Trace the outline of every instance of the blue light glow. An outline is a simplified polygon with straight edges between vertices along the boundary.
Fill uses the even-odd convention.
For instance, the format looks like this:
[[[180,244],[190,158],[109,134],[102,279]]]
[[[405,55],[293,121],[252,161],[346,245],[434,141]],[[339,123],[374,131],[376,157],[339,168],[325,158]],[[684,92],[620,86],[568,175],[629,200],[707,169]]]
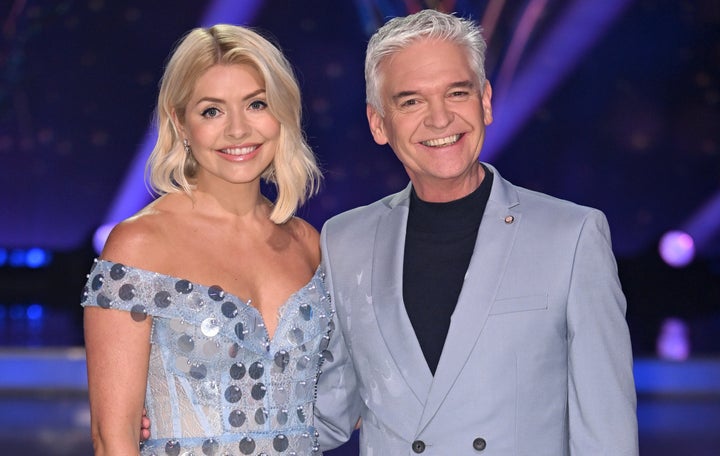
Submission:
[[[23,267],[25,264],[25,252],[20,249],[14,249],[10,251],[8,264],[12,267]]]
[[[28,320],[34,321],[41,320],[44,315],[44,309],[42,305],[38,304],[31,304],[26,308],[26,313]]]
[[[17,304],[13,305],[11,305],[9,309],[9,315],[11,320],[22,320],[24,319],[26,315],[26,311],[24,306]]]
[[[40,267],[45,266],[50,263],[51,257],[50,252],[44,249],[40,248],[31,248],[26,251],[25,256],[25,263],[27,267],[32,268],[36,268]]]
[[[0,249],[0,266],[7,265],[14,268],[22,268],[26,267],[31,268],[37,268],[47,266],[52,259],[52,253],[45,249],[37,247],[26,249],[21,249],[19,248],[10,250]]]

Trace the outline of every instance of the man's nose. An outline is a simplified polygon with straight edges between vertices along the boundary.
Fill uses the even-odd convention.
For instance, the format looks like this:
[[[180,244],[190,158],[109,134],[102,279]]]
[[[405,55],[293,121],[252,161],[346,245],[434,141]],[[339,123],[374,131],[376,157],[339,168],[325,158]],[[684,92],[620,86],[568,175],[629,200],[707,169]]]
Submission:
[[[430,128],[441,129],[446,127],[454,120],[454,113],[449,108],[445,100],[440,101],[428,102],[428,112],[425,121],[425,125]]]

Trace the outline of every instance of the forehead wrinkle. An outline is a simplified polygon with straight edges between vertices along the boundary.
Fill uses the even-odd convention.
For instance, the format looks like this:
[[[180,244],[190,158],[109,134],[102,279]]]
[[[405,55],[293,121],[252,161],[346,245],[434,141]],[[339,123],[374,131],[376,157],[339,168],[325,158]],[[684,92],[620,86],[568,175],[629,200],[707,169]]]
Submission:
[[[474,89],[475,85],[473,81],[471,80],[462,80],[464,81],[460,81],[452,83],[448,86],[448,89],[457,88],[463,88]]]
[[[476,85],[470,80],[464,80],[460,81],[453,82],[447,85],[446,91],[459,88],[464,88],[474,90]],[[395,101],[399,99],[419,95],[417,94],[422,94],[423,90],[403,90],[391,96],[391,99]]]

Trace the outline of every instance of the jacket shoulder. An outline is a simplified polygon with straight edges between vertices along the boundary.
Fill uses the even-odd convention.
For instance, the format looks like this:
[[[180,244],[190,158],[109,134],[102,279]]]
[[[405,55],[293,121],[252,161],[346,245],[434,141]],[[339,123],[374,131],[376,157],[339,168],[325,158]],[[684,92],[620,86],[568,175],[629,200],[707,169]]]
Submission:
[[[370,204],[354,208],[332,217],[326,221],[323,227],[323,231],[330,231],[334,232],[339,229],[366,232],[368,228],[378,223],[379,218],[393,208],[393,201],[399,197],[401,193],[396,193],[385,197]]]
[[[520,187],[516,187],[521,210],[526,213],[532,214],[541,217],[549,217],[556,220],[563,219],[567,221],[572,220],[580,221],[592,216],[599,216],[604,219],[604,216],[600,210],[564,199],[539,192]]]

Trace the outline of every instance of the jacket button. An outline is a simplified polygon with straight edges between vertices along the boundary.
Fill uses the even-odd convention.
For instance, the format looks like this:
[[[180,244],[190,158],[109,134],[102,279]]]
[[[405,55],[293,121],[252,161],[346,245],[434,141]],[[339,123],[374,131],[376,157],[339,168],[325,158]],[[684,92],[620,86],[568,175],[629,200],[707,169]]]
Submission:
[[[416,453],[420,453],[424,452],[425,448],[425,443],[421,440],[417,440],[412,443],[412,450]]]
[[[478,451],[483,451],[486,447],[486,443],[485,439],[481,438],[475,438],[473,442],[473,448]]]

